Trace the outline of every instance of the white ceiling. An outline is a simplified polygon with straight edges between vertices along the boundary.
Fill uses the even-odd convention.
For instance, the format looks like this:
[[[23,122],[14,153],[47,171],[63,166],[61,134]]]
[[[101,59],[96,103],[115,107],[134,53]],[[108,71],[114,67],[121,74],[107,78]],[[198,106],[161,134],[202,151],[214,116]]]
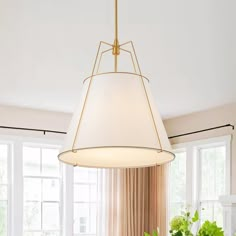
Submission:
[[[143,73],[151,79],[151,86],[162,116],[166,118],[207,109],[236,101],[236,0],[177,0],[119,0],[120,8],[120,42],[131,40],[134,41]],[[78,100],[83,78],[90,75],[99,40],[113,42],[113,0],[0,0],[0,104],[69,112],[73,111]]]

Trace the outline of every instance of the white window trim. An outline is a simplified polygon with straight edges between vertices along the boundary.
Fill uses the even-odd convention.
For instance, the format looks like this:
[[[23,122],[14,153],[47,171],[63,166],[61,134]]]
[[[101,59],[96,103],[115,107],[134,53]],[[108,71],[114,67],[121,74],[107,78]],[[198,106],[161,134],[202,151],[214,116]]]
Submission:
[[[200,181],[195,177],[201,175],[197,175],[196,170],[200,172],[200,168],[193,168],[194,165],[200,165],[199,161],[197,161],[198,153],[201,148],[212,147],[213,143],[217,146],[223,143],[226,147],[226,195],[230,194],[231,190],[231,145],[232,135],[227,135],[213,138],[205,139],[194,141],[176,144],[172,145],[172,149],[177,152],[186,151],[186,157],[187,161],[186,166],[186,187],[187,185],[186,194],[186,205],[192,206],[193,209],[199,209],[199,199],[198,192]],[[167,215],[167,219],[170,220],[168,214]],[[168,206],[169,208],[169,203]]]
[[[59,147],[63,144],[63,139],[54,138],[46,136],[42,138],[41,137],[37,138],[26,136],[4,135],[0,135],[0,143],[7,144],[9,145],[9,156],[7,168],[8,174],[8,213],[7,236],[14,236],[16,235],[23,236],[23,209],[24,205],[23,192],[23,146],[25,144],[41,145],[51,147]],[[61,230],[68,228],[68,224],[64,224],[65,219],[64,214],[65,206],[69,206],[63,202],[65,197],[61,193],[61,205],[62,203],[61,212],[61,225],[65,226]],[[63,171],[66,167],[70,168],[72,166],[67,166],[61,163]],[[73,235],[66,232],[62,232],[62,236]],[[70,170],[65,174],[69,176],[72,171]],[[62,190],[65,186],[64,182],[61,190],[65,193],[67,192]],[[12,158],[16,156],[18,158]]]
[[[11,189],[12,183],[12,167],[11,169],[12,163],[12,143],[11,141],[1,140],[0,138],[0,144],[5,145],[7,145],[7,235],[10,236],[11,234],[11,230],[12,220],[11,216],[12,216],[11,212],[12,206],[12,197],[11,199],[12,193],[12,187]]]
[[[63,196],[63,204],[64,202],[63,211],[63,231],[62,235],[64,236],[73,235],[73,200],[74,202],[73,195],[73,171],[74,173],[73,169],[74,167],[70,165],[64,165],[63,163],[63,175],[64,173],[63,180],[63,187],[64,191]]]
[[[170,235],[169,233],[170,227],[169,223],[171,219],[169,214],[170,210],[170,199],[169,199],[171,188],[170,190],[170,186],[168,183],[167,187],[168,185],[167,192],[167,206],[166,223],[167,221],[166,227],[166,231],[168,235]],[[187,152],[187,151],[185,143],[180,143],[182,144],[178,144],[172,145],[172,148],[175,154],[176,153]],[[187,164],[189,163],[186,163],[186,185],[187,183],[187,177],[188,179],[187,172],[188,166]],[[170,173],[168,170],[168,182],[170,178]],[[187,201],[187,194],[188,196],[187,191],[188,191],[186,188],[186,194],[185,199],[186,197],[186,203]],[[171,164],[171,162],[168,167],[169,169]],[[186,160],[187,158],[187,153],[186,154]]]
[[[97,201],[95,202],[90,201],[90,198],[88,202],[80,201],[75,201],[74,198],[74,193],[73,195],[73,207],[72,205],[73,211],[72,210],[73,214],[72,218],[73,224],[73,230],[74,228],[74,204],[80,204],[82,203],[89,204],[89,206],[91,206],[91,204],[95,204],[99,203]],[[73,172],[73,182],[72,180],[73,186],[73,190],[75,185],[89,185],[89,189],[90,187],[90,185],[95,185],[93,184],[97,185],[95,183],[85,182],[81,182],[83,183],[75,181],[74,180],[74,170]],[[90,236],[94,236],[97,234],[95,233],[96,234],[89,232],[90,233],[85,232],[87,233],[76,233],[74,231],[72,235],[76,236],[79,235],[88,236],[86,235]],[[91,216],[91,212],[89,212],[89,216]],[[89,220],[89,227],[91,222]],[[90,207],[89,207],[89,208],[91,211]]]
[[[0,135],[0,143],[8,144],[10,149],[8,161],[8,195],[8,223],[7,227],[8,236],[23,236],[23,210],[24,204],[23,193],[23,181],[24,177],[23,172],[23,145],[37,146],[42,145],[46,147],[58,147],[63,145],[63,139],[54,138],[50,136],[37,137],[9,135]],[[74,221],[74,212],[73,205],[74,201],[73,196],[74,196],[73,191],[74,180],[73,175],[74,175],[73,166],[61,163],[62,175],[61,182],[60,180],[62,186],[61,191],[61,219],[61,235],[64,236],[73,235]]]
[[[59,167],[60,173],[58,177],[53,177],[49,176],[49,177],[44,176],[40,176],[24,175],[24,172],[23,175],[23,180],[22,184],[24,184],[24,179],[27,178],[33,178],[42,180],[43,179],[57,179],[59,182],[60,190],[59,201],[44,201],[42,198],[39,202],[41,206],[41,213],[42,213],[42,204],[51,202],[52,203],[57,203],[59,204],[60,214],[59,222],[60,228],[59,230],[45,230],[48,232],[59,232],[61,236],[62,235],[62,231],[63,209],[63,187],[62,183],[63,175],[63,168],[62,163],[59,163]],[[54,143],[52,144],[46,140],[45,139],[43,143],[41,139],[40,139],[32,141],[26,140],[22,142],[20,142],[22,149],[25,147],[23,146],[40,148],[40,157],[42,158],[42,151],[41,149],[44,148],[60,149],[60,145]],[[41,230],[24,230],[23,228],[23,235],[24,233],[24,232],[45,232],[42,229],[43,218],[42,214],[41,215]],[[23,206],[24,208],[24,203],[28,202],[26,201],[23,201]],[[22,151],[22,162],[23,160],[23,150]],[[22,172],[23,170],[23,162],[22,164]],[[24,187],[23,189],[23,195],[24,193]],[[42,165],[42,164],[43,163],[39,164]],[[28,201],[29,202],[31,202],[32,201]]]
[[[205,139],[189,142],[188,142],[177,144],[172,145],[173,150],[185,149],[186,150],[187,160],[187,168],[193,166],[193,162],[192,164],[191,162],[196,160],[191,160],[192,152],[189,153],[188,151],[195,148],[195,150],[194,159],[196,159],[197,153],[196,153],[199,149],[208,147],[209,146],[213,147],[212,146],[212,144],[215,144],[216,146],[220,144],[224,144],[226,147],[226,194],[230,194],[231,190],[231,144],[232,136],[230,135],[225,135],[227,136],[222,136],[213,138]],[[189,191],[189,190],[190,189],[186,190]],[[187,176],[188,178],[188,173]]]

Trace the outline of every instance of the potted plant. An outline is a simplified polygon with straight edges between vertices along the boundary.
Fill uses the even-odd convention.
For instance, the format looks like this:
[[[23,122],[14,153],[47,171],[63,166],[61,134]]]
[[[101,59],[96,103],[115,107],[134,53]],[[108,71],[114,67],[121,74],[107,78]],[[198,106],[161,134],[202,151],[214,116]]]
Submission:
[[[190,211],[185,211],[187,212],[182,212],[182,215],[174,217],[171,221],[170,224],[170,231],[171,236],[194,236],[193,232],[192,231],[192,226],[199,221],[199,215],[198,211],[195,211],[194,215],[192,217]],[[197,231],[196,236],[224,236],[224,232],[223,232],[222,228],[218,227],[216,223],[216,222],[205,221],[202,225]]]
[[[185,211],[187,212],[183,212],[181,216],[177,216],[172,219],[170,223],[170,231],[169,231],[172,236],[193,236],[193,234],[191,231],[193,224],[197,222],[199,220],[199,216],[198,211],[195,211],[194,215],[192,217],[191,214],[189,211]]]
[[[224,236],[224,232],[223,232],[222,228],[218,227],[216,224],[216,222],[205,221],[199,230],[197,235],[200,236]]]
[[[214,222],[206,221],[203,223],[201,227],[197,230],[195,235],[192,231],[192,226],[193,226],[198,223],[199,219],[199,214],[197,210],[192,216],[190,212],[190,211],[187,210],[180,215],[181,216],[176,216],[171,220],[170,225],[170,229],[169,233],[173,236],[224,236],[224,232],[223,232],[222,228],[218,227],[215,221]],[[154,230],[152,236],[159,236],[159,229],[156,230],[158,231]],[[152,235],[144,231],[144,236],[150,236]]]

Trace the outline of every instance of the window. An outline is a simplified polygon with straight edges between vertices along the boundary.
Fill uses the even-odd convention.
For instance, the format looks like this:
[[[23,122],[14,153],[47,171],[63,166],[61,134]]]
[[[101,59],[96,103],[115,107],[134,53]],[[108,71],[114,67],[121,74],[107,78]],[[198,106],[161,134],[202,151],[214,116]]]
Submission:
[[[88,236],[96,235],[96,226],[97,204],[97,169],[77,167],[74,170],[74,208],[73,206],[74,212],[74,236],[85,235],[90,235]]]
[[[23,164],[24,186],[24,236],[57,236],[61,235],[61,231],[60,227],[61,223],[60,216],[60,203],[61,201],[60,196],[61,174],[59,162],[57,156],[59,151],[58,148],[34,144],[27,144],[23,146]]]
[[[9,153],[9,146],[6,144],[0,144],[0,236],[7,236],[8,232],[7,233],[8,223],[8,163],[9,157],[8,159]]]
[[[223,214],[221,205],[218,200],[219,196],[229,194],[230,178],[230,136],[211,139],[177,145],[174,146],[175,150],[176,158],[170,165],[169,174],[170,179],[169,192],[169,217],[170,219],[176,215],[179,215],[184,208],[190,206],[194,209],[198,209],[200,213],[201,223],[205,221],[205,220],[216,221],[218,225],[223,226]]]
[[[169,201],[170,199],[170,214],[169,216],[171,220],[174,216],[175,216],[180,214],[182,209],[186,204],[186,153],[184,150],[180,150],[175,152],[176,157],[175,161],[171,162],[169,172],[170,183],[169,187],[170,195]]]
[[[22,137],[4,136],[0,136],[0,236],[60,236],[64,235],[77,236],[96,236],[98,232],[102,232],[105,219],[105,203],[104,199],[105,183],[106,173],[99,170],[90,168],[73,167],[59,162],[57,156],[59,152],[59,147],[60,141],[51,140],[48,138],[43,139]],[[99,214],[98,220],[101,222],[97,230],[97,215]]]
[[[218,201],[218,197],[225,194],[226,192],[226,146],[218,145],[214,147],[204,148],[200,148],[199,151],[200,175],[200,197],[201,219],[202,221],[209,220],[213,221],[217,221],[219,225],[223,226],[223,214],[221,206]]]

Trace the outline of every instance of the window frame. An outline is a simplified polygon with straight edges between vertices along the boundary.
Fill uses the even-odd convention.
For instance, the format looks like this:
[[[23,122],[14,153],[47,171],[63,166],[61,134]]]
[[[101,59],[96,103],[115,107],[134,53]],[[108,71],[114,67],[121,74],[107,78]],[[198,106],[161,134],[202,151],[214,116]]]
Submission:
[[[7,205],[7,236],[9,236],[11,235],[11,231],[12,227],[11,228],[12,222],[11,214],[12,208],[12,197],[11,199],[12,194],[11,191],[12,191],[11,187],[12,181],[12,167],[11,169],[12,163],[12,142],[7,140],[3,139],[0,138],[0,144],[3,145],[7,145],[7,181],[6,185],[7,189],[7,201],[6,199]]]
[[[172,148],[174,152],[182,151],[186,151],[186,206],[192,206],[193,209],[198,209],[200,213],[200,201],[201,203],[200,194],[200,186],[201,182],[200,177],[201,170],[200,159],[200,150],[204,148],[215,147],[222,145],[224,145],[226,149],[226,177],[225,181],[226,190],[225,195],[230,194],[231,188],[231,143],[232,135],[227,135],[213,138],[199,140],[195,141],[176,144],[172,145]],[[170,201],[168,201],[168,212],[167,216],[168,221],[170,220],[169,217]]]
[[[24,212],[24,191],[23,154],[23,146],[29,144],[33,146],[52,147],[59,147],[63,145],[64,136],[54,135],[49,135],[45,136],[43,135],[37,136],[32,132],[30,132],[26,135],[4,134],[0,134],[0,143],[7,144],[9,145],[9,154],[7,170],[8,172],[8,207],[8,213],[7,236],[14,236],[16,235],[23,236],[24,232],[23,220]],[[60,231],[61,236],[73,235],[73,229],[74,211],[73,207],[74,201],[73,202],[74,190],[74,167],[60,162],[62,175],[61,174],[60,188],[61,192],[60,221],[61,226]]]
[[[63,170],[62,172],[63,167],[61,161],[59,164],[59,175],[57,176],[52,176],[42,175],[42,172],[38,175],[32,175],[24,174],[24,153],[23,151],[22,153],[22,164],[23,182],[23,187],[24,185],[24,180],[27,179],[36,179],[40,180],[41,184],[41,187],[43,187],[42,183],[44,179],[45,180],[50,179],[58,180],[59,184],[59,200],[57,201],[53,200],[53,201],[45,200],[44,201],[42,197],[41,200],[25,200],[23,196],[23,209],[24,209],[25,203],[29,203],[36,202],[40,204],[41,214],[41,230],[25,230],[24,227],[24,215],[23,218],[23,236],[26,231],[27,233],[36,232],[42,233],[49,232],[58,232],[60,236],[62,236],[62,224],[63,216],[62,218],[63,210],[63,195],[62,197],[63,189],[62,181],[63,177]],[[59,207],[59,227],[61,227],[57,230],[44,230],[43,227],[43,205],[46,203],[58,203]],[[39,148],[40,150],[40,170],[42,171],[42,150],[45,149],[60,149],[60,145],[46,143],[45,140],[43,144],[40,140],[40,142],[27,142],[23,141],[22,144],[22,151],[26,147]],[[41,195],[41,197],[43,192],[43,188],[41,188]],[[24,186],[23,188],[23,194],[24,196]]]
[[[63,143],[63,139],[59,139],[58,136],[56,138],[47,136],[43,137],[34,137],[26,136],[10,135],[0,134],[0,143],[9,145],[9,151],[7,171],[8,171],[8,217],[7,232],[7,236],[12,236],[16,235],[23,236],[24,231],[23,226],[24,201],[23,194],[24,194],[23,181],[24,176],[23,173],[23,145],[28,143],[38,145],[60,147]],[[61,236],[66,235],[71,235],[64,233],[64,228],[68,227],[64,223],[65,218],[64,215],[65,204],[64,201],[64,192],[61,196],[61,213],[60,218],[61,228],[60,232]],[[62,187],[60,191],[64,191],[65,184],[64,181],[64,169],[66,168],[64,164],[60,163],[62,171],[61,182]]]
[[[98,184],[97,182],[95,183],[88,181],[84,182],[80,182],[74,179],[74,174],[76,170],[74,167],[73,172],[73,215],[72,219],[73,223],[73,232],[72,236],[81,236],[79,235],[88,236],[96,236],[96,233],[89,232],[81,233],[82,232],[76,233],[74,231],[74,204],[88,204],[89,206],[89,216],[90,218],[92,214],[91,215],[91,211],[92,205],[95,204],[95,205],[99,202],[97,201],[91,201],[91,196],[89,196],[89,200],[87,201],[79,201],[74,199],[74,190],[75,190],[74,186],[77,185],[77,186],[82,185],[87,185],[89,188],[89,193],[91,193],[91,186],[97,186]],[[89,223],[88,221],[89,227],[90,229],[91,227],[91,219],[89,218]],[[91,170],[96,170],[98,176],[98,170],[96,169],[91,168]],[[79,168],[78,166],[77,168]]]
[[[167,222],[169,222],[171,220],[170,215],[171,202],[170,199],[171,186],[172,185],[168,184],[168,189],[167,187],[168,194],[167,215]],[[187,151],[186,147],[184,147],[180,145],[178,148],[176,145],[176,149],[173,149],[173,150],[175,154],[182,153],[184,152],[186,156],[186,162],[187,160]],[[171,164],[170,162],[169,167],[168,176],[168,180],[170,179],[171,171],[170,173]],[[188,170],[187,161],[186,164],[186,170],[185,168],[186,176],[186,186],[187,184],[187,168]],[[187,201],[187,188],[186,190],[185,201]],[[169,226],[167,223],[167,233],[169,230]],[[175,158],[177,158],[176,156]]]

